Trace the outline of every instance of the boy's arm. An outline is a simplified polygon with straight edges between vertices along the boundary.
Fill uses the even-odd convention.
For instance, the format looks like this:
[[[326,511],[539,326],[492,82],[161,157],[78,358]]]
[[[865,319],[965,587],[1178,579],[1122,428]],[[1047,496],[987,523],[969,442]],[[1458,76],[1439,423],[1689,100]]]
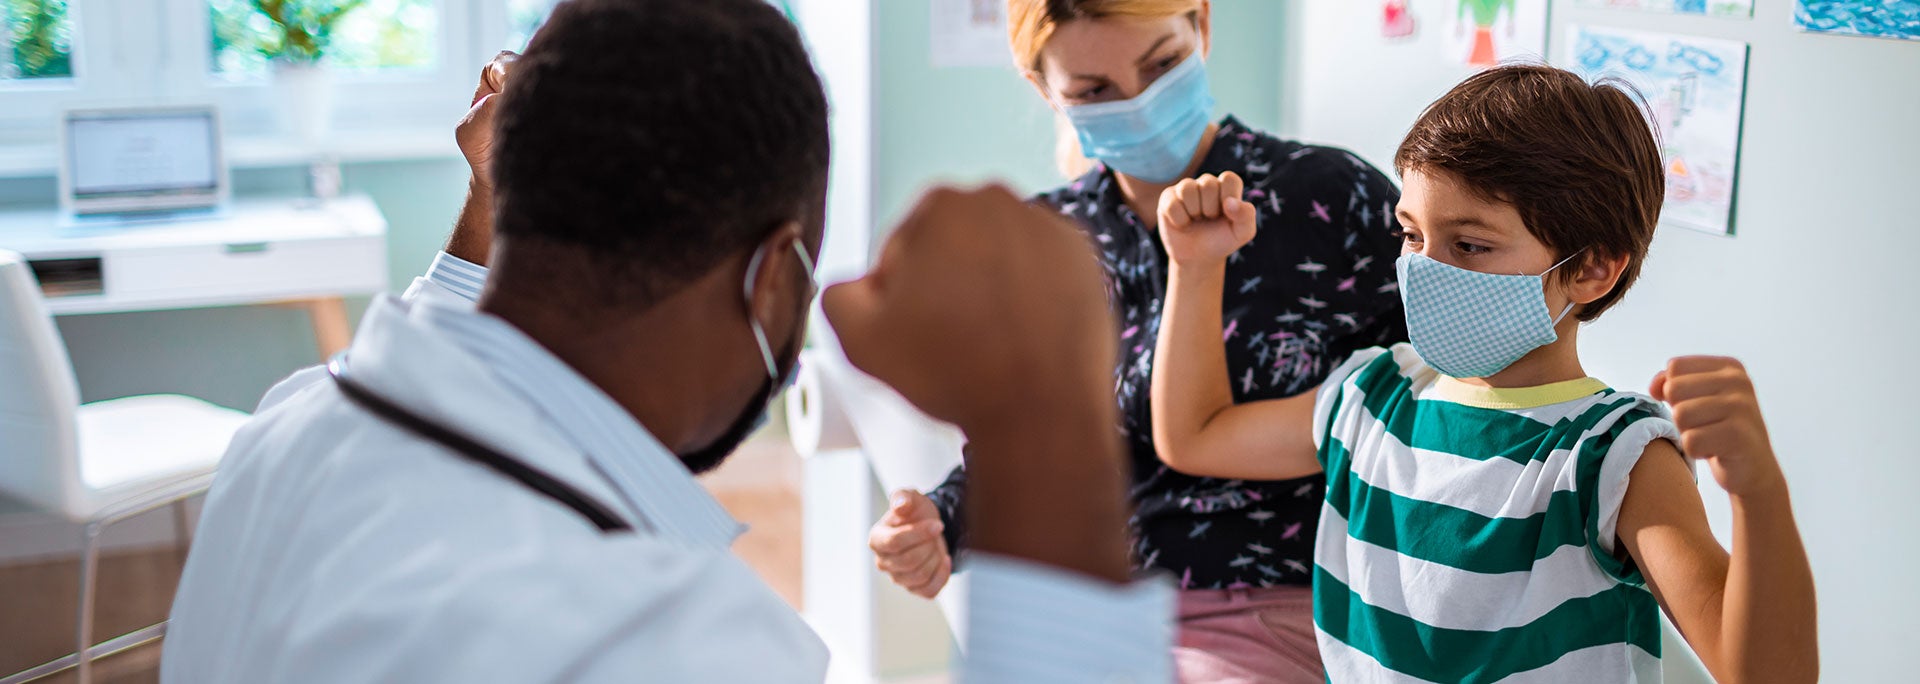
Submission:
[[[1810,568],[1792,513],[1785,479],[1770,447],[1750,379],[1734,359],[1692,357],[1675,359],[1654,382],[1653,396],[1671,404],[1683,447],[1694,458],[1705,460],[1732,500],[1734,549],[1730,555],[1713,539],[1691,474],[1672,443],[1654,441],[1633,469],[1619,518],[1618,537],[1645,575],[1655,595],[1719,682],[1810,682],[1818,680],[1815,595]]]
[[[1314,391],[1283,399],[1233,404],[1222,338],[1221,306],[1226,257],[1253,238],[1256,216],[1254,207],[1241,201],[1242,182],[1234,173],[1184,180],[1162,194],[1159,219],[1161,234],[1172,261],[1154,356],[1151,384],[1152,429],[1158,457],[1172,469],[1191,475],[1241,479],[1276,480],[1301,477],[1321,471],[1312,439]]]

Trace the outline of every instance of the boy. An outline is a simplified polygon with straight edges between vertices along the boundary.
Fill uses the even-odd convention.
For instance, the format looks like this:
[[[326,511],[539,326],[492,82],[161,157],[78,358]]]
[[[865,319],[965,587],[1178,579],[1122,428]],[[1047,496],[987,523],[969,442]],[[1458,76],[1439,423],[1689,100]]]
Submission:
[[[1577,328],[1617,302],[1638,274],[1659,215],[1664,183],[1659,147],[1634,101],[1625,91],[1548,67],[1517,65],[1482,72],[1459,85],[1421,115],[1395,157],[1406,188],[1396,211],[1405,247],[1396,265],[1412,343],[1357,353],[1313,395],[1234,406],[1222,359],[1220,296],[1225,259],[1255,235],[1253,215],[1234,176],[1188,181],[1162,195],[1161,234],[1174,263],[1152,385],[1153,429],[1165,464],[1192,475],[1285,480],[1325,469],[1329,483],[1315,554],[1315,627],[1330,681],[1476,681],[1659,681],[1660,610],[1665,610],[1719,682],[1816,680],[1815,601],[1810,571],[1749,378],[1732,358],[1676,358],[1652,381],[1651,398],[1616,392],[1583,372],[1576,349]],[[1734,552],[1730,558],[1711,535],[1684,451],[1706,463],[1734,503]],[[1342,279],[1372,265],[1358,263],[1324,275]]]

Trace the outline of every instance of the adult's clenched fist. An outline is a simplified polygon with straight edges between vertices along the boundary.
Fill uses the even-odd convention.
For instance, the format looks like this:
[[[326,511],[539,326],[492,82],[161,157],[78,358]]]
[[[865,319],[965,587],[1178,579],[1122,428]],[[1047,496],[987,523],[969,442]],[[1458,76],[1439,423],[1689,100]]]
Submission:
[[[822,306],[852,364],[890,385],[925,412],[971,433],[982,426],[1024,422],[1066,404],[1077,407],[1089,401],[1110,405],[1114,329],[1096,256],[1088,239],[1064,219],[1028,205],[1003,188],[995,186],[969,191],[938,189],[928,193],[890,237],[873,270],[863,278],[827,289]]]
[[[456,142],[470,166],[474,183],[488,189],[492,186],[490,170],[494,139],[494,129],[501,95],[504,91],[512,64],[519,55],[508,50],[499,53],[483,67],[470,107],[455,129]]]

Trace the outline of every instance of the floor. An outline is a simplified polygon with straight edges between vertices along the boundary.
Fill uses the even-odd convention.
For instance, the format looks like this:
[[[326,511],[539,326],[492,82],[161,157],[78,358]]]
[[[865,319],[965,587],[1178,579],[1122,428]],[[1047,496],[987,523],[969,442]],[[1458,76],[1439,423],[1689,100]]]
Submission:
[[[734,550],[797,610],[801,600],[801,544],[800,463],[783,436],[770,431],[748,442],[724,465],[701,480],[734,516],[750,528],[736,543]],[[0,676],[17,672],[72,652],[78,563],[72,559],[0,566]],[[172,548],[110,555],[102,558],[98,590],[100,610],[95,619],[96,638],[101,640],[146,626],[165,617],[178,576],[180,558]],[[158,646],[145,646],[96,663],[95,681],[115,684],[157,681]],[[69,673],[42,682],[73,682]]]

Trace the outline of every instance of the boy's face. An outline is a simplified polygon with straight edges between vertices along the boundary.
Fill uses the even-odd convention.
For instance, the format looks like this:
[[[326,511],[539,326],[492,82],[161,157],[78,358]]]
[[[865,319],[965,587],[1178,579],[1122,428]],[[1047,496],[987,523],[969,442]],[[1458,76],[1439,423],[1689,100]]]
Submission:
[[[1427,172],[1409,170],[1403,175],[1404,189],[1397,207],[1397,217],[1403,228],[1403,253],[1418,253],[1438,261],[1467,270],[1505,275],[1539,275],[1563,258],[1528,231],[1521,217],[1511,204],[1487,201],[1469,190],[1453,176],[1443,171]]]
[[[1416,253],[1462,269],[1502,275],[1542,275],[1564,258],[1531,233],[1512,204],[1484,200],[1448,172],[1407,170],[1403,176],[1404,188],[1395,213],[1403,229],[1403,253]],[[1571,300],[1591,301],[1604,292],[1569,292],[1564,278],[1547,277],[1545,295],[1550,311],[1559,311]]]

